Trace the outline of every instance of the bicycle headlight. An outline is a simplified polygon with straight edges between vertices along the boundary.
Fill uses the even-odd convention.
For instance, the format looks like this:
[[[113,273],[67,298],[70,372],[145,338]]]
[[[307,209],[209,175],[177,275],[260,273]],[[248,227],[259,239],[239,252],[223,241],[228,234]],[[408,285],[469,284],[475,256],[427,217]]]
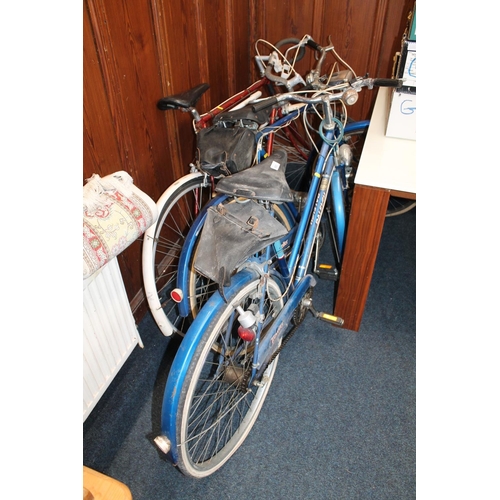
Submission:
[[[348,144],[342,144],[339,149],[339,157],[341,161],[346,167],[350,166],[350,164],[352,160],[353,154],[351,148]]]

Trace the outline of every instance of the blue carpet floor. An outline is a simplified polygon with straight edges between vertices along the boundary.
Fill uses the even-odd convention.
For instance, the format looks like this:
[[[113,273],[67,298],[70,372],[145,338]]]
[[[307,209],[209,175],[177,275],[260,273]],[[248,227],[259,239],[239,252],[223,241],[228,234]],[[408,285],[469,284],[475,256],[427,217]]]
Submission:
[[[273,384],[259,417],[248,438],[232,459],[214,475],[201,480],[193,480],[182,475],[162,457],[151,441],[159,432],[161,403],[167,368],[178,342],[162,336],[149,314],[139,326],[145,349],[136,348],[83,426],[83,464],[128,484],[135,500],[181,499],[290,500],[318,499],[355,500],[367,499],[406,500],[416,498],[416,323],[415,314],[416,292],[416,209],[405,214],[386,219],[375,270],[360,330],[355,332],[335,328],[308,315],[281,355]],[[332,282],[319,280],[313,298],[316,309],[332,312]]]

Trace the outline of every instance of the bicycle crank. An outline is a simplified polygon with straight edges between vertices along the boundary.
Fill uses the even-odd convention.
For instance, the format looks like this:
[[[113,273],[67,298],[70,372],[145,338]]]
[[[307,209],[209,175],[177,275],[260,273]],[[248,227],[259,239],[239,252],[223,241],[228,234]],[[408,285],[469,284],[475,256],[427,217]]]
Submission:
[[[294,313],[293,318],[293,323],[298,326],[303,320],[308,309],[313,315],[315,317],[329,323],[339,327],[343,325],[344,321],[342,318],[324,312],[320,312],[316,310],[313,306],[312,295],[312,287],[306,293]]]
[[[340,317],[323,312],[320,312],[314,309],[312,305],[312,300],[311,303],[308,308],[315,317],[329,323],[339,327],[343,326],[344,322],[344,319],[340,318]]]

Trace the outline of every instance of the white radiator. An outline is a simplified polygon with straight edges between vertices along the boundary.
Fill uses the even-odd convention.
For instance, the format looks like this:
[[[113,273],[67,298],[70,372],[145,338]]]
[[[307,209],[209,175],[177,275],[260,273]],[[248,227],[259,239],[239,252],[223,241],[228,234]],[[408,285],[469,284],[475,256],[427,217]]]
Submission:
[[[128,300],[117,259],[113,258],[103,267],[84,282],[83,293],[83,422],[87,418],[137,344],[143,347]]]

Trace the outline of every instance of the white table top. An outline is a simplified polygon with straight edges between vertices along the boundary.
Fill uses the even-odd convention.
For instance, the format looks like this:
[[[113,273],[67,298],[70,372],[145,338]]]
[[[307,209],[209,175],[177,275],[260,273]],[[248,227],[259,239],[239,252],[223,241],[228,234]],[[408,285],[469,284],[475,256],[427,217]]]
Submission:
[[[416,193],[416,141],[404,139],[386,137],[385,133],[389,110],[390,98],[392,89],[381,87],[378,92],[373,113],[355,178],[355,183],[370,186],[412,193]]]

